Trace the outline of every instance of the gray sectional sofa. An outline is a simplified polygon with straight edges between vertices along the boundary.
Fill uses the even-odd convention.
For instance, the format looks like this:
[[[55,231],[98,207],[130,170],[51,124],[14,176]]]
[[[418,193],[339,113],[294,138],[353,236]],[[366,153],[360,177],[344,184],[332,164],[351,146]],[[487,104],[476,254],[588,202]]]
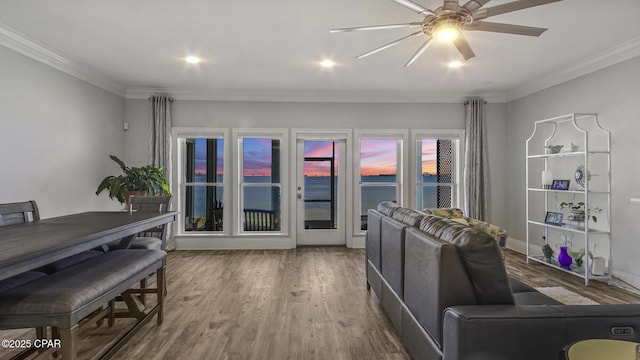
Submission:
[[[401,207],[391,202],[382,202],[377,209],[368,210],[368,226],[366,245],[367,286],[375,292],[382,306],[413,359],[476,360],[558,360],[566,346],[576,341],[592,338],[608,338],[640,342],[640,305],[599,305],[577,306],[564,305],[538,292],[533,288],[507,276],[500,249],[495,240],[486,233],[447,219]]]

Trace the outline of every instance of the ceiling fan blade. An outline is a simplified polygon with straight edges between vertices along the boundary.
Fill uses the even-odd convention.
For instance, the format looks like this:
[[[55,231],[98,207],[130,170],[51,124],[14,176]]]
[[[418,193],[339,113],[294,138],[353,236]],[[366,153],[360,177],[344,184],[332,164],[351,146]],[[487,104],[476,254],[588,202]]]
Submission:
[[[398,44],[399,43],[404,40],[410,38],[422,35],[423,34],[422,30],[417,32],[413,33],[392,42],[386,44],[368,52],[363,54],[356,57],[356,59],[361,59],[365,57],[386,49]]]
[[[490,1],[491,0],[471,0],[469,1],[463,5],[463,8],[472,13],[476,11]]]
[[[432,43],[433,42],[433,38],[429,37],[418,50],[409,60],[404,66],[407,67],[409,66],[419,58],[429,47]]]
[[[413,28],[422,26],[422,22],[414,22],[410,23],[397,24],[379,25],[347,28],[331,29],[330,33],[346,32],[366,30],[377,30],[397,28]]]
[[[434,11],[428,9],[412,1],[408,0],[391,0],[398,4],[416,12],[419,14],[424,15],[429,14],[436,15]]]
[[[473,13],[474,20],[480,20],[489,17],[511,12],[555,2],[563,0],[519,0],[479,10]]]
[[[468,42],[461,33],[459,35],[454,42],[455,47],[456,47],[465,60],[468,60],[476,56],[475,55]]]
[[[479,21],[475,21],[466,29],[469,30],[481,31],[512,34],[530,36],[539,36],[548,29],[542,28],[508,24],[488,22]]]

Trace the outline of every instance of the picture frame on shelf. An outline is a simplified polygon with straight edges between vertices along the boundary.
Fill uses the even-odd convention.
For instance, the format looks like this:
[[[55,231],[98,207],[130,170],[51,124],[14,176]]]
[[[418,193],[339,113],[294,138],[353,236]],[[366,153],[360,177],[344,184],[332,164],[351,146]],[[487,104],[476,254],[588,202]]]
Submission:
[[[561,180],[555,179],[552,182],[552,186],[550,187],[554,190],[568,190],[569,188],[570,180]]]
[[[560,212],[546,212],[545,221],[546,224],[558,226],[563,226],[563,218],[564,214]]]

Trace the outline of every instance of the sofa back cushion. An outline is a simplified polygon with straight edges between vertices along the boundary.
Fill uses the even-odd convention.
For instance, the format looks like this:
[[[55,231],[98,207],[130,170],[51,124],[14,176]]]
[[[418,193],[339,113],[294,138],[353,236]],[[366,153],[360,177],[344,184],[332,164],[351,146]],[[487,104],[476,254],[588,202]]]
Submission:
[[[416,227],[420,226],[421,221],[425,214],[421,212],[412,209],[406,208],[401,207],[394,210],[392,217],[393,218],[409,226]]]
[[[367,228],[365,240],[365,247],[367,260],[380,272],[381,270],[381,221],[384,216],[381,212],[373,209],[368,210]]]
[[[427,216],[421,221],[420,229],[425,232],[453,245],[457,248],[459,256],[473,287],[478,304],[489,305],[510,305],[514,304],[513,296],[499,246],[491,236],[486,233],[443,218],[432,216]]]
[[[397,209],[402,207],[396,203],[391,201],[384,201],[380,203],[379,203],[377,207],[377,210],[381,213],[388,216],[392,216],[393,212]]]
[[[416,228],[407,227],[405,237],[404,302],[414,316],[440,348],[443,343],[443,322],[444,310],[449,307],[459,305],[478,305],[471,282],[461,261],[456,246],[440,240]]]

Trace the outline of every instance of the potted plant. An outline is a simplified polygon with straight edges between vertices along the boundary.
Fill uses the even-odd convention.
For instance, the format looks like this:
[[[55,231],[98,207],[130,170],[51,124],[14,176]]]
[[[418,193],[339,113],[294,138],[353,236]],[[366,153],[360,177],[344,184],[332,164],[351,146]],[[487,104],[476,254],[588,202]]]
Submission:
[[[563,202],[559,205],[561,209],[570,208],[571,213],[567,219],[571,221],[575,221],[580,222],[585,221],[586,216],[585,213],[585,202],[579,202],[576,203],[572,202]],[[595,222],[597,222],[597,216],[592,213],[599,213],[603,210],[597,207],[590,210],[588,216]]]
[[[128,199],[130,195],[163,195],[161,194],[171,195],[169,185],[168,178],[164,175],[163,168],[158,168],[152,165],[148,165],[144,167],[127,167],[124,162],[114,155],[110,155],[110,158],[119,165],[123,172],[123,174],[116,176],[111,175],[104,178],[97,188],[96,195],[99,195],[103,190],[108,190],[110,199],[116,198],[122,204],[128,203]]]

